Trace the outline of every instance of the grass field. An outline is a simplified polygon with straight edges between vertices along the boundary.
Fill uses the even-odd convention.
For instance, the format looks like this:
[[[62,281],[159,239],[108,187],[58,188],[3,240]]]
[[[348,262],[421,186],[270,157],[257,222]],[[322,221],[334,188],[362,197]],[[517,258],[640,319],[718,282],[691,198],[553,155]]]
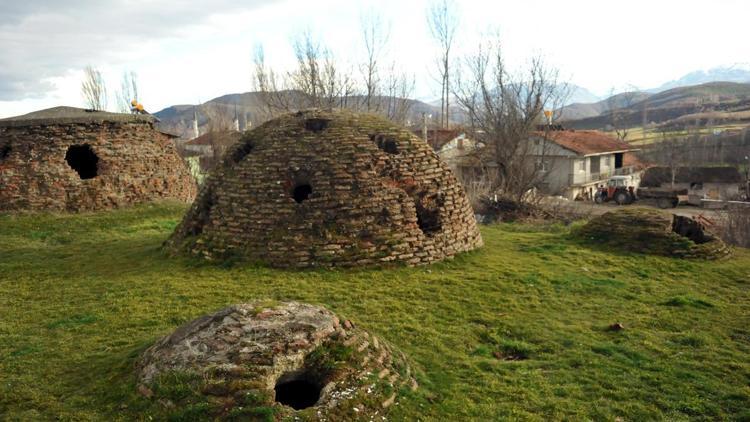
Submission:
[[[687,130],[662,132],[654,128],[645,129],[641,127],[634,127],[629,129],[625,141],[635,146],[645,146],[651,144],[660,142],[665,139],[682,138],[695,135],[710,135],[717,131],[739,131],[748,127],[747,123],[731,123],[729,124],[721,124],[708,127],[703,127],[688,133]],[[614,131],[606,132],[615,138],[617,135]]]
[[[390,420],[491,420],[504,419],[557,420],[750,419],[750,250],[738,250],[733,259],[719,262],[694,262],[589,249],[571,239],[568,227],[507,224],[483,227],[484,249],[430,267],[357,270],[282,271],[256,267],[226,267],[166,257],[159,248],[185,209],[173,204],[75,216],[43,215],[0,215],[0,420],[163,420],[166,415],[162,405],[135,394],[133,363],[144,348],[186,321],[233,303],[262,299],[297,300],[324,305],[395,345],[409,356],[421,388],[400,398],[389,414]],[[622,331],[607,330],[616,321],[626,326]]]

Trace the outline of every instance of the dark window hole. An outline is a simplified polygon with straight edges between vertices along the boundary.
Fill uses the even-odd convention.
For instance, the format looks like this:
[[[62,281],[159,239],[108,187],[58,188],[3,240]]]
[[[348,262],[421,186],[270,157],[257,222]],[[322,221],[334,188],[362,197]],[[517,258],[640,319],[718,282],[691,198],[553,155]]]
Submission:
[[[64,158],[71,168],[76,171],[81,179],[90,179],[97,176],[97,166],[99,159],[95,152],[93,150],[90,145],[86,144],[81,145],[73,145],[69,147]]]
[[[244,159],[254,148],[253,142],[246,142],[236,148],[232,153],[231,159],[235,163],[237,163]]]
[[[389,154],[393,154],[394,155],[399,153],[398,146],[396,140],[392,138],[388,138],[382,135],[370,135],[371,140],[375,142],[378,148],[385,152]]]
[[[703,225],[697,221],[687,217],[679,216],[674,216],[672,227],[673,231],[678,234],[689,239],[697,244],[706,243],[714,239],[711,236],[705,233]]]
[[[426,208],[419,203],[416,204],[417,222],[419,227],[423,233],[429,236],[440,231],[442,228],[438,209],[434,209]]]
[[[304,123],[305,128],[310,131],[315,132],[320,132],[326,129],[329,121],[326,119],[314,118],[306,119]]]
[[[205,194],[200,197],[196,202],[195,217],[192,224],[188,229],[188,233],[193,236],[197,236],[201,234],[205,226],[209,222],[211,210],[216,203],[216,199],[211,188],[207,188]]]
[[[304,201],[308,199],[313,190],[310,184],[304,183],[295,185],[292,191],[292,196],[294,200],[298,203],[302,203]]]
[[[4,145],[0,148],[0,159],[4,159],[8,157],[10,154],[11,150],[11,146],[8,144]]]
[[[314,406],[319,401],[322,386],[306,373],[293,372],[282,375],[277,382],[275,386],[275,401],[284,405],[291,407],[296,410],[299,410]]]

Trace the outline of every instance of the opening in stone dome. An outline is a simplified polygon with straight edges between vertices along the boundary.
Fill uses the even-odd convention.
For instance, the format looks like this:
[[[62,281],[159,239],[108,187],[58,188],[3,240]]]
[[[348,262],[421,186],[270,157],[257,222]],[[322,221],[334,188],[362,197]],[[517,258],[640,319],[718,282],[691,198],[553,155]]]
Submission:
[[[8,144],[1,146],[0,148],[0,159],[4,159],[7,158],[10,154],[11,150],[11,146]]]
[[[313,190],[311,185],[308,183],[299,183],[293,188],[292,195],[293,199],[298,203],[302,203],[304,201],[308,199]]]
[[[688,217],[674,215],[673,219],[672,230],[676,233],[691,240],[697,244],[706,243],[714,239],[712,237],[706,234],[701,224],[698,222]]]
[[[237,163],[241,161],[253,150],[254,146],[253,142],[246,142],[238,147],[232,154],[231,158],[233,162]]]
[[[306,129],[313,132],[318,132],[322,131],[326,129],[328,125],[328,120],[326,119],[314,118],[306,119],[304,124]]]
[[[320,383],[313,377],[309,373],[296,371],[298,372],[290,372],[283,374],[277,381],[275,387],[275,401],[284,405],[291,407],[296,410],[304,409],[315,405],[319,400],[322,387]]]
[[[81,145],[73,145],[69,147],[65,155],[65,159],[69,166],[76,171],[81,179],[90,179],[95,177],[98,175],[97,166],[99,159],[95,152],[93,150],[90,145],[86,144]]]
[[[439,210],[437,209],[429,209],[424,207],[418,203],[416,208],[417,214],[417,222],[419,227],[424,234],[428,236],[434,235],[442,229],[442,225],[440,221]]]

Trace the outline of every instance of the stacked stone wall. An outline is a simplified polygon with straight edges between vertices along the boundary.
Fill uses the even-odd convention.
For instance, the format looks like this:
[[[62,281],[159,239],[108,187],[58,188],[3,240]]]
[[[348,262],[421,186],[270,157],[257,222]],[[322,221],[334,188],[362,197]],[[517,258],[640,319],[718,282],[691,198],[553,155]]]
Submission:
[[[473,213],[460,183],[426,143],[409,132],[376,116],[342,112],[326,112],[315,110],[285,116],[271,121],[246,134],[226,155],[223,162],[205,185],[195,203],[167,244],[170,249],[219,260],[239,257],[282,267],[343,266],[371,265],[395,261],[415,265],[438,261],[481,246],[482,242]],[[308,187],[312,192],[302,199]]]
[[[102,122],[0,126],[0,211],[17,210],[74,211],[100,210],[163,199],[171,199],[188,202],[194,198],[196,191],[195,183],[175,148],[173,141],[166,135],[155,130],[150,122]],[[88,145],[96,156],[96,177],[83,179],[65,158],[71,146]]]

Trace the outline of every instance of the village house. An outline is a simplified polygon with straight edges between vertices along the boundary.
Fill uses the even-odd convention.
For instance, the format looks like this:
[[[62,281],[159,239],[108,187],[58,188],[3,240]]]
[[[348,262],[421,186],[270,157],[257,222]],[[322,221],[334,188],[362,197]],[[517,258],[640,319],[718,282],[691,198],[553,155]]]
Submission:
[[[562,196],[569,199],[592,199],[599,185],[604,185],[611,176],[620,175],[628,175],[632,177],[631,182],[634,187],[639,186],[640,168],[632,153],[637,150],[625,142],[599,131],[586,130],[578,131],[561,129],[563,130],[541,131],[536,132],[529,138],[534,144],[535,163],[544,174],[541,188],[548,193]]]
[[[542,182],[539,187],[544,193],[561,196],[571,199],[592,199],[598,185],[604,185],[610,177],[616,175],[630,175],[633,186],[637,187],[642,167],[633,154],[634,149],[629,144],[599,131],[580,131],[566,130],[556,125],[553,130],[533,132],[529,139],[531,156],[530,165],[535,166],[541,173]],[[484,145],[461,133],[452,139],[445,141],[437,151],[440,156],[464,182],[483,177],[484,173],[497,166],[492,160],[483,159],[482,149]]]

